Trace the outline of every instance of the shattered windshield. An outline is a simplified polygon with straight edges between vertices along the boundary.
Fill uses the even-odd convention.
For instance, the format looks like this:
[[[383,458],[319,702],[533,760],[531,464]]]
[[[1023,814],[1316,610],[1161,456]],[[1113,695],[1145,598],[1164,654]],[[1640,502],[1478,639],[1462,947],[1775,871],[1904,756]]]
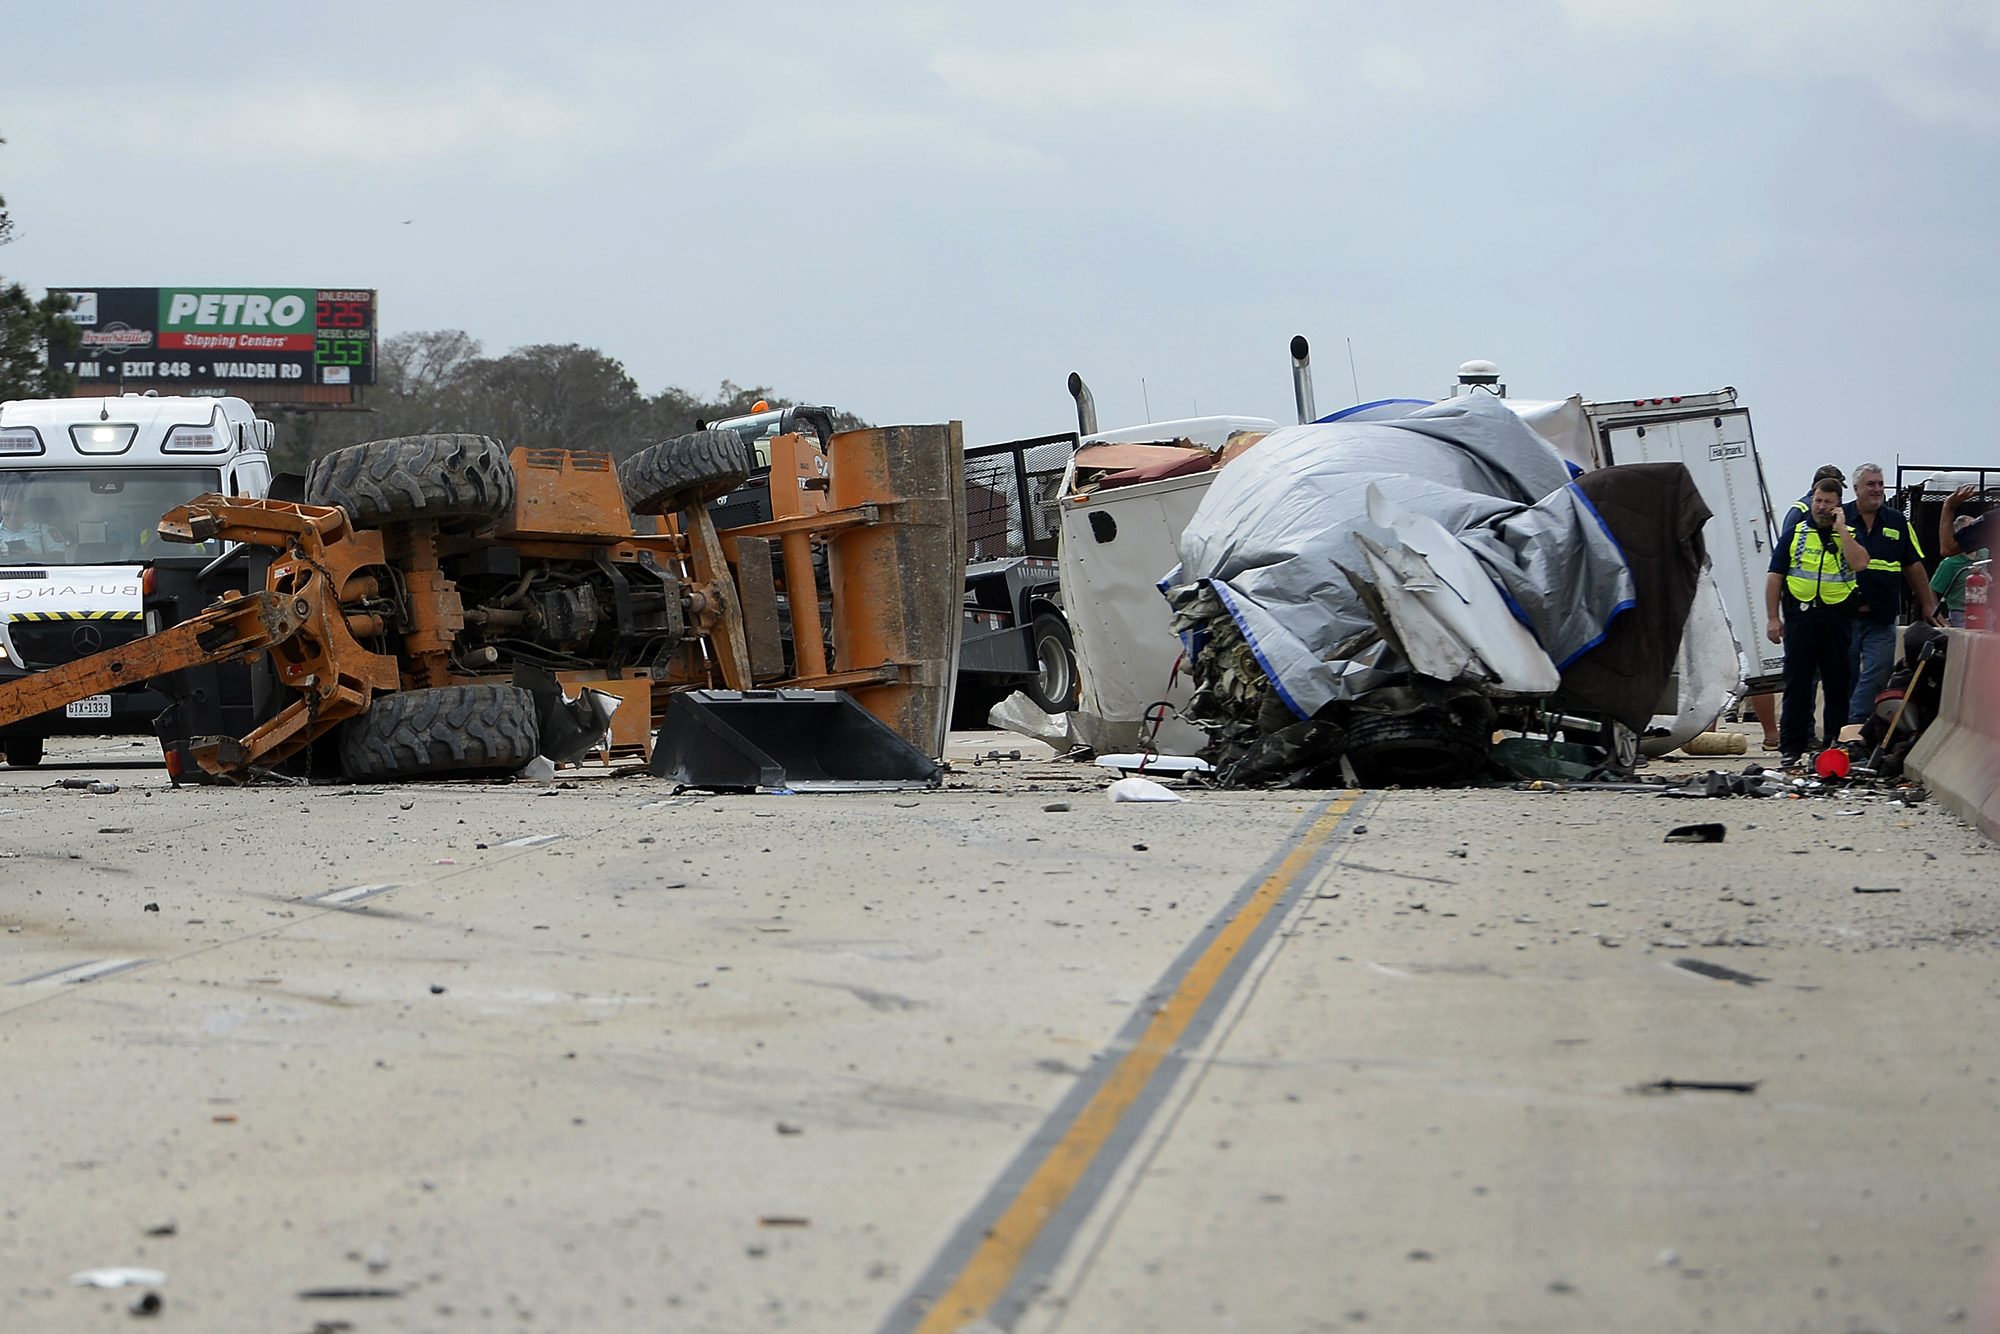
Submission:
[[[0,473],[0,565],[70,564],[98,565],[218,552],[218,543],[191,545],[163,542],[154,530],[164,513],[202,493],[220,490],[220,472],[213,469],[107,467],[9,470]]]

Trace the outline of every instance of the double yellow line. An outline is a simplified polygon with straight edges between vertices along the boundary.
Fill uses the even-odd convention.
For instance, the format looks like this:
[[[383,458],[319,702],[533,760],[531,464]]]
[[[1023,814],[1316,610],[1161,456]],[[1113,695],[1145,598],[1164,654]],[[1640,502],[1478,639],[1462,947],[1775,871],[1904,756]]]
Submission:
[[[1067,1200],[1237,958],[1308,867],[1355,803],[1356,796],[1344,795],[1330,803],[1194,961],[1168,1000],[1156,1010],[1144,1031],[1012,1199],[911,1334],[951,1334],[985,1315],[1007,1290],[1048,1221]]]

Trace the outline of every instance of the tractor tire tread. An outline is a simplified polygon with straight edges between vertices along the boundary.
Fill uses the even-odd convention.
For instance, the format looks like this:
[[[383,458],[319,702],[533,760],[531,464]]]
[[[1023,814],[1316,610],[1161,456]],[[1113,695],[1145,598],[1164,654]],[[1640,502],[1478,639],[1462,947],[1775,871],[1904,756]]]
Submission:
[[[362,714],[346,724],[341,741],[342,767],[348,778],[371,781],[415,778],[435,775],[514,771],[532,760],[540,748],[538,720],[533,694],[520,686],[498,685],[457,685],[379,695]]]
[[[630,511],[635,514],[668,514],[718,497],[745,483],[755,463],[750,449],[734,430],[705,430],[662,441],[626,459],[619,467],[619,476]]]
[[[315,461],[306,484],[306,503],[344,508],[357,528],[375,528],[390,522],[425,519],[481,524],[502,518],[513,510],[517,492],[516,479],[505,447],[488,437],[470,434],[427,434],[372,441],[336,450]]]

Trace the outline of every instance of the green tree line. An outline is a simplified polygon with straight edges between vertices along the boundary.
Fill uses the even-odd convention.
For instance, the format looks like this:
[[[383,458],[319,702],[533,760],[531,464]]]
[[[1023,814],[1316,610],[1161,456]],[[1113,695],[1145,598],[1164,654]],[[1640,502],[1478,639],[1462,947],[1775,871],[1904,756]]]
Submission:
[[[651,396],[644,394],[620,362],[597,349],[572,344],[535,344],[487,358],[479,341],[461,329],[404,333],[383,340],[378,349],[377,383],[366,389],[363,411],[283,412],[272,466],[279,471],[301,471],[323,453],[362,441],[433,432],[467,432],[490,436],[507,445],[599,450],[623,458],[652,443],[696,430],[698,423],[747,414],[759,400],[775,408],[795,405],[766,386],[741,387],[725,379],[711,395],[671,386]],[[849,430],[868,424],[852,414],[836,412],[836,426]]]

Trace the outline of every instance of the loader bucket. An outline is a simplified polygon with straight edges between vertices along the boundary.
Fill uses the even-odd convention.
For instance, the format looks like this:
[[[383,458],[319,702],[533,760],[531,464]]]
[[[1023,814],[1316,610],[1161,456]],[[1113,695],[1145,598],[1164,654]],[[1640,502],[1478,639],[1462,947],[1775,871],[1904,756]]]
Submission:
[[[962,426],[950,424],[872,428],[835,434],[829,446],[830,506],[837,511],[876,506],[880,519],[865,526],[846,528],[830,536],[828,550],[835,609],[835,673],[901,664],[896,681],[848,687],[860,705],[934,760],[942,758],[960,641],[966,532]]]
[[[745,790],[759,787],[802,791],[897,790],[938,787],[942,768],[842,691],[774,690],[693,690],[672,693],[656,738],[649,772],[684,787]]]

